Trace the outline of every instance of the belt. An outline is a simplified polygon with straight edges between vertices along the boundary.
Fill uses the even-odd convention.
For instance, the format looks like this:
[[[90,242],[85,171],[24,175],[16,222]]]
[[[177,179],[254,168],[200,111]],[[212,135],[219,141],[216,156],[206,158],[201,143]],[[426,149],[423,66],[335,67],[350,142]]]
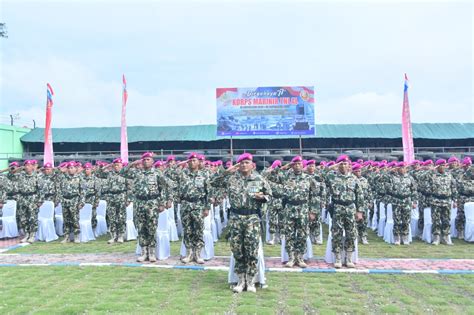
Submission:
[[[189,202],[193,202],[202,201],[203,198],[182,198],[182,200]]]
[[[152,196],[136,196],[137,199],[142,200],[146,200],[144,201],[155,199],[159,197],[154,195]]]
[[[249,215],[258,214],[257,210],[241,209],[236,209],[232,208],[231,207],[230,212],[240,215]]]
[[[346,202],[338,200],[332,200],[333,203],[339,205],[348,206],[352,204],[354,204],[354,202],[352,201],[346,201]]]
[[[113,195],[117,194],[126,193],[126,190],[122,190],[124,191],[118,191],[110,192],[109,190],[108,194],[112,194]]]
[[[306,203],[305,201],[287,201],[287,204],[294,205],[302,205]]]
[[[71,199],[79,197],[79,195],[74,195],[72,196],[63,196],[63,198],[67,199]]]
[[[23,196],[31,196],[37,194],[35,192],[25,193],[21,192],[20,194]]]
[[[439,199],[448,199],[452,197],[450,196],[443,196],[435,194],[431,194],[431,196],[436,198]]]

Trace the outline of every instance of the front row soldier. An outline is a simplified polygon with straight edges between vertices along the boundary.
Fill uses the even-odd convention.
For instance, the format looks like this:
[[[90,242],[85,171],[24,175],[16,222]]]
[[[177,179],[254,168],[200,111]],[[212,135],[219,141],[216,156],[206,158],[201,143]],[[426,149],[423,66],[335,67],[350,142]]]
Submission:
[[[457,199],[457,192],[456,183],[450,173],[446,172],[446,166],[447,162],[443,159],[436,160],[436,172],[428,177],[431,193],[430,198],[432,213],[431,212],[432,220],[432,230],[433,238],[432,245],[439,245],[440,241],[447,245],[452,245],[452,242],[450,238],[450,219],[451,203]],[[457,207],[455,203],[454,205],[455,209]]]
[[[141,248],[141,254],[137,259],[138,262],[143,262],[148,259],[151,262],[156,262],[156,256],[155,252],[156,244],[156,240],[155,236],[158,218],[159,213],[164,211],[167,198],[166,194],[167,190],[167,181],[161,172],[153,168],[153,153],[147,152],[142,155],[142,160],[133,162],[130,166],[140,163],[144,166],[140,169],[138,167],[134,179],[133,192],[135,199],[134,207],[136,212],[135,217],[137,225],[138,235],[138,241]]]
[[[69,162],[67,165],[67,171],[66,175],[61,177],[61,181],[58,186],[58,198],[62,206],[64,225],[64,238],[60,243],[65,243],[70,242],[70,234],[74,233],[74,243],[80,243],[79,234],[79,210],[85,206],[85,197],[84,184],[81,176],[76,171],[76,162]]]
[[[359,181],[350,171],[351,166],[349,157],[346,155],[342,155],[335,161],[338,165],[338,172],[332,172],[327,175],[328,192],[332,198],[329,210],[331,214],[332,222],[331,232],[332,234],[332,250],[335,256],[334,268],[342,268],[342,251],[346,250],[346,266],[349,268],[355,268],[352,258],[352,254],[354,250],[357,237],[357,233],[356,220],[361,220],[363,217],[363,193]]]
[[[181,259],[183,263],[188,263],[193,260],[198,263],[203,265],[204,261],[200,256],[201,251],[204,246],[204,217],[209,216],[209,211],[208,194],[209,190],[208,183],[208,177],[204,170],[200,168],[200,163],[197,153],[191,153],[188,157],[188,169],[180,173],[178,180],[178,198],[181,204],[181,217],[183,228],[183,241],[187,251],[187,255]]]
[[[251,154],[246,153],[238,157],[237,164],[220,173],[216,173],[210,182],[212,186],[225,188],[230,204],[230,245],[233,256],[235,260],[235,270],[239,280],[233,291],[240,294],[245,288],[251,292],[256,292],[255,281],[255,277],[257,272],[258,250],[261,237],[261,210],[262,204],[268,202],[271,196],[271,190],[269,185],[265,179],[257,173],[253,171],[253,158]]]
[[[366,178],[362,176],[361,170],[362,166],[358,163],[355,163],[352,167],[352,172],[358,179],[360,183],[361,188],[364,194],[364,201],[363,214],[362,219],[356,221],[357,225],[358,235],[363,245],[368,245],[367,234],[367,219],[369,216],[369,210],[373,209],[373,202],[372,191],[369,182]]]

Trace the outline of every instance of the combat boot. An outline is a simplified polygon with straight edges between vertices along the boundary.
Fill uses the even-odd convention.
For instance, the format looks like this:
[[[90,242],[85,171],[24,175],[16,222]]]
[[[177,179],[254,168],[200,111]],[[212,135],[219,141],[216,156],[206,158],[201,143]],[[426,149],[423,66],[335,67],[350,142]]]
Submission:
[[[29,233],[25,233],[24,239],[23,237],[20,241],[22,243],[28,242],[27,241],[29,238]]]
[[[291,254],[289,260],[285,265],[285,267],[289,267],[290,268],[294,266],[295,264],[295,259],[294,254]]]
[[[335,253],[335,258],[334,267],[337,269],[342,268],[342,264],[341,253]]]
[[[408,235],[404,235],[402,238],[402,241],[403,245],[409,245],[409,240]]]
[[[70,241],[70,236],[68,235],[66,236],[64,236],[64,239],[60,242],[63,244],[71,242]]]
[[[157,260],[155,252],[155,248],[151,246],[150,246],[146,248],[148,249],[148,255],[150,263],[151,262],[156,262]]]
[[[238,274],[238,280],[239,278],[237,285],[233,287],[233,292],[237,293],[241,293],[244,290],[245,286],[245,274]]]
[[[137,262],[144,262],[146,260],[147,256],[147,247],[145,246],[141,248],[141,255],[137,258]]]
[[[270,240],[266,243],[269,245],[274,245],[275,243],[275,234],[270,234]]]
[[[77,232],[75,235],[74,233],[74,243],[80,243],[80,236]]]
[[[394,235],[394,245],[400,245],[400,235]]]
[[[464,231],[459,231],[458,234],[458,239],[464,239]]]
[[[245,276],[247,285],[247,291],[249,292],[256,293],[256,291],[257,291],[255,286],[254,277],[251,277],[248,275]]]
[[[347,251],[346,254],[346,264],[347,268],[355,268],[355,264],[352,261],[352,256],[353,252]]]
[[[108,244],[112,244],[115,243],[115,238],[116,238],[114,234],[112,233],[110,233],[111,237],[112,238],[107,241]]]
[[[201,250],[200,249],[196,249],[195,251],[194,258],[196,263],[200,264],[204,264],[204,260],[200,257],[200,254]]]
[[[366,236],[363,236],[361,242],[362,240],[362,244],[364,245],[368,245],[369,243]]]
[[[302,268],[306,268],[308,267],[306,263],[305,263],[303,258],[302,255],[299,255],[297,261],[298,266]]]
[[[437,246],[438,245],[440,244],[440,236],[438,235],[434,235],[433,239],[432,244]]]
[[[34,243],[35,241],[35,233],[30,233],[28,238],[27,241],[29,243]]]
[[[122,235],[118,237],[117,242],[119,243],[123,243],[124,241],[124,239]]]
[[[191,249],[190,249],[187,256],[184,257],[180,260],[184,263],[188,263],[192,261],[193,257],[193,253]]]
[[[449,235],[443,235],[442,242],[444,244],[449,245],[453,245],[453,244]]]

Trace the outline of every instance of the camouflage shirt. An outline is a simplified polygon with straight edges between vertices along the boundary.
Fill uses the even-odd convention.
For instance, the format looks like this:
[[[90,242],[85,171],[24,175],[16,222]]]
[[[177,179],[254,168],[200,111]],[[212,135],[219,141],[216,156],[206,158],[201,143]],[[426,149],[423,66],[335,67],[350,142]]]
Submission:
[[[160,205],[164,205],[169,198],[167,194],[169,184],[169,180],[165,177],[161,171],[153,168],[148,169],[136,170],[135,175],[133,186],[133,195],[138,199],[144,200],[157,199]]]
[[[446,171],[443,175],[437,171],[435,171],[428,177],[428,181],[430,189],[430,196],[433,202],[434,201],[444,202],[448,201],[453,200],[457,198],[457,192],[456,183],[451,174]]]
[[[353,174],[343,174],[339,172],[328,175],[328,191],[334,204],[347,205],[355,204],[356,210],[361,212],[365,211],[363,210],[364,205],[363,192],[361,187],[360,182]]]
[[[411,203],[417,199],[417,193],[416,182],[411,176],[407,174],[403,175],[399,174],[394,174],[390,177],[390,181],[388,185],[388,192],[390,196],[390,202],[397,204],[404,203]]]
[[[80,205],[85,203],[85,194],[84,185],[82,177],[78,174],[71,175],[69,174],[64,174],[61,178],[60,182],[58,186],[58,196],[59,202],[64,202],[65,199],[70,199],[77,198]]]
[[[201,210],[208,209],[208,200],[210,188],[208,174],[202,170],[195,171],[190,171],[182,172],[179,177],[177,182],[178,186],[177,190],[178,192],[177,196],[179,201],[191,203],[193,204],[193,208],[199,209]]]

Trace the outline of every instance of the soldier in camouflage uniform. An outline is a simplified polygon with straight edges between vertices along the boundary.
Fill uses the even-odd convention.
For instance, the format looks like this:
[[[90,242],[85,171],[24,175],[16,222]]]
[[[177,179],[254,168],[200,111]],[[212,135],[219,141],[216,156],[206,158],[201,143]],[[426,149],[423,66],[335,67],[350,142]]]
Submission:
[[[470,167],[459,177],[458,186],[459,197],[457,202],[458,210],[457,215],[455,221],[455,226],[458,233],[458,239],[464,239],[465,221],[464,205],[468,202],[474,202],[474,169],[472,165],[469,160],[465,160],[464,164]]]
[[[367,218],[369,215],[369,209],[373,208],[373,203],[372,192],[368,180],[362,176],[361,171],[361,164],[355,163],[352,167],[352,171],[355,176],[359,179],[361,188],[364,194],[364,205],[362,209],[363,213],[362,219],[356,221],[357,225],[358,235],[361,240],[362,244],[366,245],[368,244],[367,235]]]
[[[246,153],[239,157],[236,165],[230,167],[225,171],[220,174],[214,175],[210,182],[212,186],[219,187],[225,187],[230,204],[230,245],[235,261],[235,270],[239,279],[237,284],[233,289],[234,292],[239,293],[243,291],[246,287],[248,291],[256,293],[255,282],[255,278],[257,271],[258,251],[259,243],[261,238],[260,211],[262,204],[270,200],[271,192],[270,186],[264,178],[258,174],[252,171],[253,167],[252,162],[253,158],[251,154]]]
[[[100,170],[97,174],[104,179],[103,183],[106,194],[105,196],[107,204],[107,211],[106,213],[109,230],[111,237],[108,241],[109,245],[116,242],[123,243],[124,241],[124,236],[126,220],[126,209],[131,201],[128,196],[128,182],[121,172],[123,165],[121,158],[117,158],[110,164]]]
[[[430,193],[431,195],[430,188],[429,179],[432,175],[433,171],[433,160],[428,160],[422,163],[422,168],[418,170],[415,174],[414,178],[417,184],[418,194],[418,208],[419,212],[418,229],[420,232],[420,237],[421,239],[421,234],[423,230],[424,224],[424,209],[430,207],[431,207],[430,200]]]
[[[92,163],[85,163],[83,167],[84,168],[84,172],[82,176],[84,184],[85,196],[85,203],[92,205],[92,220],[91,218],[92,227],[95,231],[97,224],[97,219],[96,217],[97,213],[97,209],[100,199],[100,185],[98,180],[92,172]]]
[[[268,214],[269,220],[269,225],[270,241],[267,243],[270,245],[274,245],[276,241],[276,236],[278,232],[280,238],[285,234],[283,231],[284,228],[283,223],[283,202],[281,196],[274,195],[270,202],[267,205]],[[262,175],[269,183],[271,187],[274,183],[279,184],[279,173],[277,170],[281,165],[281,160],[277,160],[272,163],[271,167],[267,168],[262,173]]]
[[[328,203],[327,197],[325,180],[324,179],[319,171],[316,167],[316,160],[308,160],[307,163],[306,171],[308,175],[314,179],[318,187],[317,188],[321,193],[314,195],[315,201],[321,206],[318,206],[314,209],[315,213],[315,219],[309,221],[309,234],[313,244],[321,245],[322,244],[320,235],[320,231],[322,215],[322,209],[325,208]]]
[[[70,234],[74,233],[74,243],[80,243],[79,234],[79,215],[80,209],[82,209],[85,203],[85,197],[84,184],[81,176],[76,173],[76,162],[69,162],[67,165],[67,173],[61,177],[61,181],[58,185],[58,199],[62,206],[64,225],[64,238],[60,243],[65,243],[70,241]]]
[[[156,262],[156,255],[155,251],[156,245],[156,240],[155,236],[158,218],[159,213],[164,211],[166,202],[168,198],[167,194],[169,182],[160,170],[153,168],[153,153],[147,152],[142,155],[142,161],[143,169],[134,168],[132,179],[134,179],[133,188],[135,215],[138,233],[138,241],[141,248],[141,254],[137,259],[138,262],[142,262],[148,259],[151,262]],[[141,162],[137,161],[129,165],[128,169]]]
[[[335,268],[342,268],[342,250],[346,249],[346,265],[349,269],[356,267],[352,261],[352,253],[353,253],[357,236],[356,219],[359,220],[363,218],[363,208],[364,204],[363,195],[359,180],[352,174],[350,174],[350,161],[348,156],[342,155],[336,161],[338,164],[338,172],[334,173],[328,174],[328,192],[331,196],[331,204],[330,208],[332,213],[332,225],[331,229],[332,237],[332,250],[335,255]],[[345,237],[342,236],[345,231]]]
[[[394,245],[400,245],[401,241],[405,245],[409,245],[409,229],[411,218],[411,209],[416,206],[415,201],[417,197],[416,181],[407,173],[407,165],[403,162],[397,163],[398,173],[391,176],[387,191],[389,192],[392,205],[394,225],[393,231],[394,237]]]
[[[446,160],[442,159],[436,161],[436,171],[428,178],[431,189],[430,201],[432,213],[432,228],[433,238],[432,245],[439,245],[440,241],[440,236],[442,236],[441,241],[448,245],[452,245],[450,237],[450,218],[451,204],[457,197],[457,192],[456,183],[451,174],[445,171],[446,164]]]
[[[291,162],[292,168],[287,174],[279,188],[284,196],[284,210],[288,216],[287,225],[287,233],[285,234],[286,248],[289,256],[289,260],[286,264],[287,267],[292,267],[296,264],[303,268],[307,268],[307,264],[303,261],[303,256],[307,248],[307,240],[309,229],[309,221],[316,220],[316,216],[321,214],[321,201],[324,197],[323,186],[303,171],[302,157],[297,156]]]
[[[188,157],[188,169],[180,174],[178,181],[178,198],[181,204],[181,216],[183,227],[183,241],[188,251],[186,256],[182,258],[182,263],[188,263],[193,260],[202,265],[205,261],[199,256],[204,245],[203,230],[204,232],[204,219],[209,213],[208,193],[209,193],[207,172],[199,168],[199,162],[197,153],[191,153]]]
[[[36,234],[38,227],[38,212],[42,202],[42,193],[38,174],[34,170],[34,165],[32,160],[27,160],[24,164],[24,171],[19,175],[18,184],[18,190],[20,193],[20,197],[18,200],[18,207],[20,210],[21,215],[20,219],[21,225],[25,232],[25,236],[20,242],[25,242],[34,243]]]

